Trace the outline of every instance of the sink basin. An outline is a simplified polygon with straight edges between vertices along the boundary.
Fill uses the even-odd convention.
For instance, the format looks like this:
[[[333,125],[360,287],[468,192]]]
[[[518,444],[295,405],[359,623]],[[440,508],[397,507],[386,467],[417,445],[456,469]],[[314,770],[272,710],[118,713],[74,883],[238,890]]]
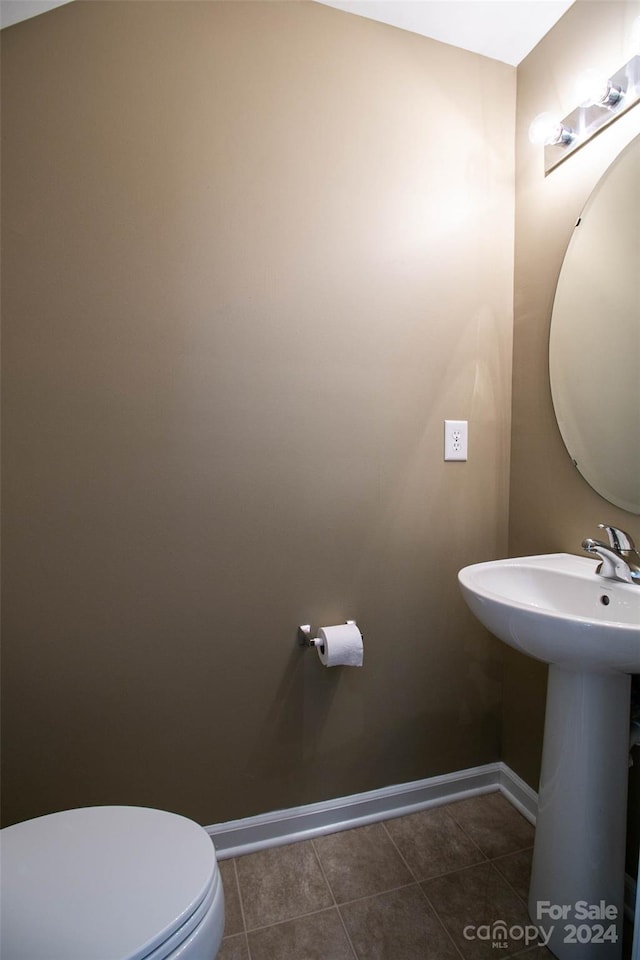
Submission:
[[[506,644],[549,665],[545,725],[534,851],[529,896],[529,911],[532,921],[543,931],[549,950],[561,960],[621,960],[624,895],[626,810],[629,743],[631,673],[640,673],[640,586],[604,579],[596,573],[597,560],[567,554],[552,554],[474,564],[461,570],[458,577],[465,600],[480,622]],[[584,923],[584,912],[592,908],[592,916],[606,908],[607,924]]]
[[[539,660],[571,669],[640,673],[640,586],[605,579],[596,574],[597,560],[560,553],[480,563],[463,568],[458,576],[465,600],[476,617],[496,636],[509,645]]]

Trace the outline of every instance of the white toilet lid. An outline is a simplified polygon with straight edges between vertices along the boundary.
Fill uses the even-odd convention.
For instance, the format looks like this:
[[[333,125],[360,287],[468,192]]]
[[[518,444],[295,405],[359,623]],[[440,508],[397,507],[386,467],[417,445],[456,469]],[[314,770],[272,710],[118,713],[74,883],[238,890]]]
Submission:
[[[202,827],[189,819],[162,811],[139,807],[108,806],[83,808],[52,814],[0,830],[1,902],[1,957],[11,960],[140,960],[168,939],[198,909],[218,875],[213,843]]]

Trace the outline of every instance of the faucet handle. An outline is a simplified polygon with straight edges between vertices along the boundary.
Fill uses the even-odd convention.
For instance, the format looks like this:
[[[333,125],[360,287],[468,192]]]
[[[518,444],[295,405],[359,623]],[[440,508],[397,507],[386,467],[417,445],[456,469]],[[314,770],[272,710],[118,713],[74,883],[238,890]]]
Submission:
[[[624,551],[635,551],[635,545],[631,536],[624,531],[616,527],[604,524],[599,524],[598,527],[606,532],[612,548],[619,552]]]
[[[597,555],[601,561],[596,569],[596,574],[600,575],[606,579],[617,580],[633,583],[634,579],[630,566],[625,559],[614,547],[610,547],[600,541],[588,538],[582,541],[582,548],[589,553]]]

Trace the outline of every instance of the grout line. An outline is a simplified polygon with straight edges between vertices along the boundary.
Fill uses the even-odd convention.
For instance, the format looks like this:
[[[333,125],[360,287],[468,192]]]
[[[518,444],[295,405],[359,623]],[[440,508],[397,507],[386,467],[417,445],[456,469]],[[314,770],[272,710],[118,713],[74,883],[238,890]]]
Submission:
[[[445,804],[437,808],[440,811],[445,813],[457,828],[461,830],[464,835],[478,852],[481,859],[467,866],[472,866],[478,863],[485,862],[489,859],[479,845],[468,832],[456,819],[450,811],[450,808],[460,801],[452,801],[451,803]],[[418,882],[428,879],[433,879],[436,877],[421,878],[417,877],[414,871],[411,871],[416,878]],[[462,868],[456,868],[456,870],[447,871],[441,874],[435,876],[444,876],[457,870]],[[400,852],[388,830],[387,832],[399,853]],[[409,864],[407,864],[410,870]]]
[[[527,846],[496,856],[497,857],[487,858],[492,862],[496,862],[507,858],[515,855],[521,853],[534,849],[534,844],[528,844]]]
[[[528,910],[528,897],[523,898],[506,876],[500,871],[496,864],[501,860],[506,859],[513,854],[506,854],[489,861],[492,865],[498,874],[516,896],[525,906]],[[514,854],[524,852],[533,848],[531,846],[518,851],[514,851]]]
[[[503,876],[497,868],[494,861],[490,861],[490,864],[496,874],[508,887],[528,912],[528,907],[527,900],[522,898],[515,889],[506,877]],[[520,956],[544,946],[544,944],[540,941],[537,943],[529,946],[520,951],[512,955],[515,957]],[[527,850],[531,848],[523,848]]]
[[[320,857],[316,847],[313,837],[310,842],[312,848],[317,862],[320,868],[321,872],[331,896],[334,907],[338,905],[331,885],[328,878]]]
[[[354,944],[353,943],[341,912],[338,906],[336,908],[349,945],[355,959],[356,960],[360,960]]]
[[[469,831],[465,827],[455,816],[454,812],[450,812],[449,815],[476,847],[481,850],[485,859],[490,861],[498,859],[533,848],[533,842],[528,844],[525,846],[494,857],[491,857],[482,850],[478,841],[475,840]],[[461,803],[465,801],[455,801],[445,806],[445,810],[456,807],[457,803]],[[514,807],[513,807],[523,820],[527,821],[527,818],[519,811]],[[486,797],[489,797],[494,795],[496,791],[494,793],[482,795]],[[531,825],[533,826],[535,833],[535,825]]]
[[[482,860],[477,862],[486,862],[489,858],[479,844],[463,826],[458,822],[453,813],[450,813],[447,808],[444,809],[447,815],[455,825],[464,835],[481,856]],[[448,806],[454,806],[452,804]]]
[[[465,872],[484,865],[486,865],[491,862],[486,859],[462,866],[454,870],[449,871],[428,877],[427,877],[420,881],[421,883],[425,883],[441,879]]]
[[[490,861],[491,865],[500,878],[509,888],[513,894],[523,904],[526,911],[529,912],[528,908],[528,904],[526,900],[522,897],[520,895],[516,889],[498,869],[494,864],[493,861]]]
[[[417,881],[411,880],[410,882],[376,892],[372,894],[367,894],[361,897],[357,897],[350,900],[347,900],[338,904],[338,909],[368,900],[383,896],[401,890],[417,885]]]
[[[335,905],[321,908],[317,910],[312,910],[302,914],[298,914],[258,926],[254,927],[247,931],[247,934],[254,933],[267,929],[294,922],[298,920],[304,919],[337,909],[340,909]]]
[[[249,944],[243,897],[237,869],[237,863],[236,858],[233,858],[233,865],[237,891],[238,895],[241,915],[243,928],[243,932],[247,949],[248,960],[252,960],[251,949]]]
[[[450,817],[456,825],[473,845],[481,854],[484,861],[488,861],[491,859],[480,846],[478,842],[473,837],[470,832],[466,829],[464,825],[459,822],[453,813],[448,813]],[[453,804],[449,805],[453,807]]]
[[[237,863],[236,858],[233,858],[233,865],[237,891],[239,899],[240,908],[243,927],[243,932],[246,933],[247,929],[244,905],[240,881],[237,869]]]
[[[474,867],[479,866],[480,864],[489,862],[488,859],[476,844],[473,844],[482,859],[467,864],[426,877],[422,877],[413,870],[401,852],[387,829],[387,834],[393,845],[412,876],[417,883],[421,883],[450,875]],[[383,821],[383,826],[386,827]]]
[[[311,844],[320,867],[321,871],[331,895],[333,902],[353,956],[355,960],[359,960],[357,952],[348,931],[343,917],[338,904],[331,884],[327,875],[323,864],[315,843],[314,839],[311,839]]]
[[[462,953],[445,924],[438,911],[429,897],[422,883],[418,885],[422,894],[448,939],[459,957],[465,960],[464,954]]]
[[[457,825],[469,839],[480,851],[484,857],[486,862],[493,864],[498,861],[514,855],[520,853],[533,849],[533,844],[513,850],[495,857],[491,857],[483,851],[464,826],[455,817],[453,813],[449,814]],[[526,898],[522,898],[504,875],[494,866],[494,869],[500,877],[504,881],[520,902],[527,906],[527,902]],[[455,806],[454,802],[448,806]]]
[[[413,878],[415,882],[419,882],[418,878],[415,873],[395,842],[384,821],[382,821],[382,826],[393,847]]]

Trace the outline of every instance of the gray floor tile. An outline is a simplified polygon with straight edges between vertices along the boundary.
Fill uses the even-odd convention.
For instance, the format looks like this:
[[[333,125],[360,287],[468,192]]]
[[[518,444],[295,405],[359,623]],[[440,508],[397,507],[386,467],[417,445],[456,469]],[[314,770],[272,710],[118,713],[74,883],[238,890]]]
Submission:
[[[386,829],[418,881],[458,869],[485,860],[484,855],[450,816],[447,812],[448,808],[440,807],[422,811],[385,822]]]
[[[397,890],[343,905],[339,908],[359,960],[443,960],[459,960],[459,956],[417,884]]]
[[[386,891],[412,882],[413,878],[382,824],[378,823],[318,838],[313,843],[336,901],[340,903]]]
[[[424,882],[421,886],[460,951],[466,960],[484,960],[490,958],[511,956],[534,944],[533,934],[528,942],[524,937],[524,928],[534,931],[524,904],[490,863],[486,862],[442,877]],[[517,932],[503,940],[500,933],[506,928],[507,934],[512,928]],[[494,945],[494,941],[501,943],[498,951]]]
[[[235,871],[234,860],[220,861],[218,865],[223,883],[225,903],[225,921],[224,936],[227,937],[242,932],[244,928]]]
[[[493,860],[494,865],[499,872],[510,884],[521,898],[526,902],[528,898],[529,887],[530,883],[533,848],[525,850]]]
[[[271,926],[252,932],[248,936],[252,960],[354,960],[354,956],[336,907],[325,911]]]
[[[534,828],[498,791],[449,804],[446,808],[452,817],[468,834],[488,858],[498,857],[533,845],[534,835]]]
[[[248,960],[249,956],[246,937],[245,933],[223,939],[220,950],[217,956],[216,960]]]
[[[247,930],[287,920],[332,906],[334,902],[310,840],[265,850],[237,858],[236,865]]]

